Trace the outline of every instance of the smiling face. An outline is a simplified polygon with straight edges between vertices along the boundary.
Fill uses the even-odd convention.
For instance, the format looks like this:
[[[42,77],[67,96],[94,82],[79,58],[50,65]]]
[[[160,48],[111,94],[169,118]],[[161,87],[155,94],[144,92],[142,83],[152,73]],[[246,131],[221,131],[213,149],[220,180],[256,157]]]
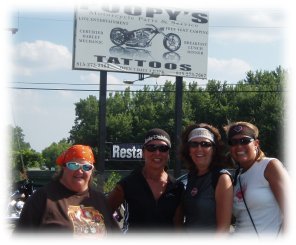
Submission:
[[[66,187],[71,190],[76,192],[80,192],[84,191],[88,189],[88,185],[93,169],[89,171],[83,171],[80,167],[78,170],[74,170],[74,171],[69,169],[65,166],[63,166],[63,174],[60,180],[61,183]],[[76,162],[81,164],[90,163],[85,160],[79,159],[73,159],[70,161]]]
[[[189,147],[189,154],[193,161],[197,170],[198,170],[198,174],[201,175],[209,171],[209,169],[213,156],[214,150],[210,140],[206,138],[200,137],[198,138],[192,139],[189,143],[188,141]],[[193,142],[198,142],[202,144],[200,144],[196,145],[190,143]],[[208,144],[203,144],[200,142],[208,142]]]
[[[143,156],[145,160],[145,166],[149,167],[147,168],[160,169],[164,169],[165,165],[166,166],[169,159],[169,150],[165,151],[161,151],[158,149],[157,149],[154,151],[150,151],[144,147],[143,152]],[[167,146],[167,143],[163,141],[159,140],[151,140],[146,146],[156,145],[157,146]]]
[[[258,138],[257,140],[249,141],[245,141],[247,143],[239,143],[230,146],[230,152],[232,157],[235,161],[239,162],[241,166],[245,169],[246,169],[250,168],[255,161],[256,161],[258,148],[259,147],[259,143]],[[242,141],[240,142],[244,142],[243,138],[247,139],[250,137],[246,135],[236,135],[231,138],[233,139],[237,142]]]

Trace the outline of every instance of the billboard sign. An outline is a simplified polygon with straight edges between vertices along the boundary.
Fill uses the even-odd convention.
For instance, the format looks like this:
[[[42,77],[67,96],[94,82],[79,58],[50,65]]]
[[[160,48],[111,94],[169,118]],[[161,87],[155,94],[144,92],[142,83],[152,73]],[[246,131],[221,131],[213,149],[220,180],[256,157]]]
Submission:
[[[73,59],[72,68],[78,70],[98,70],[122,72],[142,74],[190,77],[201,79],[207,79],[208,34],[208,28],[209,16],[207,12],[201,11],[193,11],[165,8],[158,8],[133,6],[104,5],[100,6],[91,5],[86,7],[82,6],[76,8],[74,20]]]

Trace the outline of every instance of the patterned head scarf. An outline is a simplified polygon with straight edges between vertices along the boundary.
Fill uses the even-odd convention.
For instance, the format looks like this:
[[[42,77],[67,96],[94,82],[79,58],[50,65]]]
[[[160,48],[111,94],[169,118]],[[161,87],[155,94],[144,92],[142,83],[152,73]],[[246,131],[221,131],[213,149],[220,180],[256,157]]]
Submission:
[[[93,153],[91,147],[83,145],[73,145],[65,151],[57,158],[56,163],[61,166],[68,162],[72,161],[74,159],[80,159],[85,160],[92,164],[95,162]]]

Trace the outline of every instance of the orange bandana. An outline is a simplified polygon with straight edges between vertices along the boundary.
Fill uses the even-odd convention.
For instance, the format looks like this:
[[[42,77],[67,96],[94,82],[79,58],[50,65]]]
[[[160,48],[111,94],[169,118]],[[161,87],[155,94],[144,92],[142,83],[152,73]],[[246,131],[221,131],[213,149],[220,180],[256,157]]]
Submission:
[[[59,165],[63,165],[68,162],[73,161],[73,159],[82,159],[87,161],[92,164],[95,162],[93,153],[91,147],[83,145],[73,145],[65,151],[57,158],[56,163]]]

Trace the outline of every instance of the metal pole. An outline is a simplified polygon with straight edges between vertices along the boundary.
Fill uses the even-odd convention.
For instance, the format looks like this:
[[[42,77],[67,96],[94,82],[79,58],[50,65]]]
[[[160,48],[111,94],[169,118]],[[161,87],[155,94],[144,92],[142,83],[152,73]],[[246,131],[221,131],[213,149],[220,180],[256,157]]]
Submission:
[[[181,162],[178,158],[178,154],[177,154],[180,147],[181,140],[182,126],[182,117],[183,117],[182,113],[182,109],[183,81],[183,77],[176,77],[176,85],[175,104],[175,147],[176,157],[175,161],[174,176],[178,178],[181,174]]]
[[[98,122],[99,126],[99,130],[98,151],[98,159],[96,165],[98,172],[99,173],[97,177],[99,190],[103,190],[104,177],[105,163],[105,153],[106,131],[106,101],[107,79],[107,72],[105,71],[100,71],[100,87],[99,108],[99,120]]]

